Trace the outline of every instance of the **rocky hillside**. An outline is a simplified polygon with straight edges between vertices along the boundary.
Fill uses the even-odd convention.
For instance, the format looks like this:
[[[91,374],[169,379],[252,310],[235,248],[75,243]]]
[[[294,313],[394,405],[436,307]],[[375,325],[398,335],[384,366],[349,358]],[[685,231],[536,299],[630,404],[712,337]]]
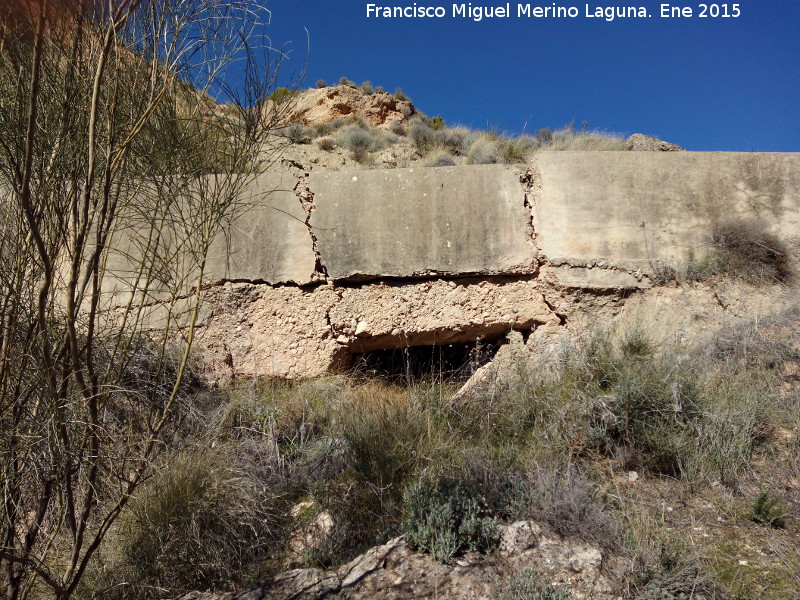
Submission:
[[[575,150],[681,151],[682,147],[639,133],[624,138],[618,135],[569,125],[559,129],[544,127],[530,134],[515,136],[469,129],[462,126],[449,126],[441,116],[429,117],[419,111],[401,91],[391,94],[363,83],[360,88],[349,82],[338,85],[294,92],[287,90],[268,103],[266,110],[279,109],[285,124],[281,134],[290,143],[283,153],[283,158],[311,169],[389,168],[419,166],[428,167],[494,163],[525,164],[536,151]]]

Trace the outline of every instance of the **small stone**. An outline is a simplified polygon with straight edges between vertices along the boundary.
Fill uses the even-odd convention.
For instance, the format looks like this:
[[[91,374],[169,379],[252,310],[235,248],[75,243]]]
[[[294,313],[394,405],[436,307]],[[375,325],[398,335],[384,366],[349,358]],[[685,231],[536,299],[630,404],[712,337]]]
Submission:
[[[369,323],[366,321],[360,321],[357,325],[355,331],[355,335],[358,337],[362,337],[366,336],[370,334],[369,327]]]
[[[350,339],[346,336],[344,335],[340,335],[336,338],[336,342],[340,344],[346,345]]]
[[[500,531],[499,552],[503,555],[508,556],[521,553],[537,545],[539,537],[541,534],[541,528],[534,521],[520,521],[509,525],[501,526]]]

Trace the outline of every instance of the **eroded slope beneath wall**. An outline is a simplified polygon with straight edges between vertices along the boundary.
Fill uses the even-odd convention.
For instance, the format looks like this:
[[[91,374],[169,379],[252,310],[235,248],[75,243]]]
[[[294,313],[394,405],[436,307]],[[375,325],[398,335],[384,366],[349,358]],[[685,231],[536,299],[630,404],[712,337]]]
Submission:
[[[231,283],[209,290],[208,304],[211,308],[198,341],[211,379],[226,380],[235,377],[269,376],[292,378],[314,376],[351,365],[354,355],[373,350],[414,346],[441,345],[503,337],[511,328],[528,334],[538,329],[560,327],[561,321],[548,302],[538,281],[525,278],[493,277],[485,279],[445,280],[441,279],[413,282],[371,283],[350,287],[325,285],[309,288]]]

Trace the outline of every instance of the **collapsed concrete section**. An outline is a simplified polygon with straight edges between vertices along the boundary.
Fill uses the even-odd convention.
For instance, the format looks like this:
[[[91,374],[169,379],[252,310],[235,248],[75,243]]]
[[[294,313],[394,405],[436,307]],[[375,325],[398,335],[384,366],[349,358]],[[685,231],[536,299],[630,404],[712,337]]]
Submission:
[[[316,173],[294,163],[284,175],[260,178],[253,186],[254,207],[234,223],[229,246],[220,243],[215,250],[199,347],[213,378],[269,376],[294,378],[312,376],[349,365],[359,353],[395,348],[451,344],[498,338],[517,330],[530,349],[540,347],[543,340],[573,327],[579,317],[607,320],[618,314],[628,298],[654,285],[659,264],[706,252],[714,223],[732,218],[757,219],[787,242],[793,242],[800,225],[800,154],[556,152],[540,154],[532,164],[515,169],[499,165]]]
[[[226,380],[232,377],[270,376],[292,378],[322,375],[331,370],[349,366],[354,355],[374,350],[429,345],[443,345],[476,340],[502,338],[511,328],[529,334],[537,328],[557,327],[561,322],[534,280],[523,278],[500,278],[491,280],[473,279],[455,281],[437,280],[402,283],[372,283],[354,287],[343,287],[332,284],[308,288],[228,283],[221,287],[210,290],[200,346],[212,380]]]

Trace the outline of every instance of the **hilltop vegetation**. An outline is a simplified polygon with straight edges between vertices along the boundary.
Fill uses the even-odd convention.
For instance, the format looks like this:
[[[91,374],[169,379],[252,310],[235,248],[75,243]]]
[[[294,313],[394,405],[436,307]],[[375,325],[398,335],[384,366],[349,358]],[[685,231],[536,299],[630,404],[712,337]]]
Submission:
[[[305,156],[318,160],[327,168],[399,167],[416,166],[432,167],[465,164],[525,164],[539,151],[628,150],[682,150],[677,146],[638,134],[625,138],[617,134],[593,130],[585,122],[578,128],[574,122],[559,128],[542,127],[531,134],[511,136],[498,131],[475,130],[462,126],[449,126],[441,115],[430,117],[419,111],[400,89],[391,94],[366,82],[359,86],[344,78],[337,86],[323,85],[311,90],[282,92],[273,99],[285,106],[288,121],[282,133],[296,146],[287,149],[287,156]]]

